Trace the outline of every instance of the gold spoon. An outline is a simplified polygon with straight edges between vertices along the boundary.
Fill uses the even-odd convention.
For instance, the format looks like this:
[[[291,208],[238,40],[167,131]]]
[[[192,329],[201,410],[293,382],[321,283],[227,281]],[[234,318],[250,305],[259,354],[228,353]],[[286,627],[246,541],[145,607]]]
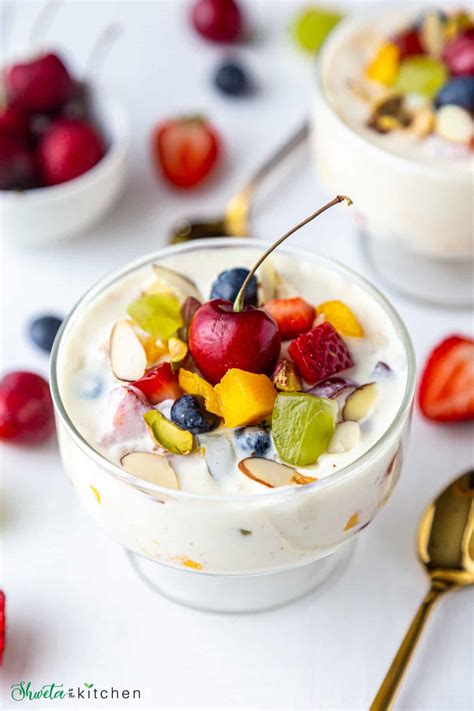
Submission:
[[[309,126],[306,121],[255,173],[247,183],[226,205],[223,216],[217,219],[206,222],[184,220],[173,229],[170,235],[171,244],[209,237],[236,236],[246,236],[250,235],[249,219],[251,199],[262,181],[284,160],[299,146],[305,141],[309,133]]]
[[[452,482],[435,500],[426,510],[421,520],[418,532],[417,548],[419,557],[426,570],[431,582],[430,589],[421,604],[406,634],[371,706],[369,711],[387,711],[392,704],[425,623],[437,599],[446,592],[474,584],[474,469]]]

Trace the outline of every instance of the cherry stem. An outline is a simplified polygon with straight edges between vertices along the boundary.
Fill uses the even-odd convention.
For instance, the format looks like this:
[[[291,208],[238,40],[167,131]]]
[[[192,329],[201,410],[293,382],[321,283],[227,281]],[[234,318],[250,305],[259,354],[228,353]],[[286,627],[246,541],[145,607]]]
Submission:
[[[297,231],[327,210],[341,202],[346,201],[349,206],[352,204],[352,200],[348,197],[344,195],[337,195],[335,198],[297,224],[281,237],[261,256],[245,279],[234,302],[233,309],[236,312],[241,312],[244,307],[245,293],[251,279],[257,270],[264,261],[280,244]]]
[[[39,9],[34,19],[29,35],[29,41],[28,43],[30,47],[37,43],[44,37],[46,31],[51,24],[58,9],[60,0],[44,0]]]
[[[89,55],[84,72],[85,77],[97,76],[102,69],[107,55],[110,49],[122,32],[122,27],[117,23],[112,23],[104,28],[95,41]]]

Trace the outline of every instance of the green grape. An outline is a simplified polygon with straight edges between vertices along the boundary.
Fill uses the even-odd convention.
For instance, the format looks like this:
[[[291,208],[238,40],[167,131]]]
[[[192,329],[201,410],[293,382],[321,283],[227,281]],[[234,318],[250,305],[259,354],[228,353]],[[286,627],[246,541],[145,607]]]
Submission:
[[[298,14],[293,23],[291,30],[295,41],[301,48],[310,53],[317,53],[327,36],[342,18],[340,14],[315,8],[310,8],[304,10]]]
[[[440,88],[444,85],[448,78],[448,73],[444,64],[440,61],[432,57],[426,56],[413,56],[402,61],[395,83],[394,88],[403,94],[420,94],[432,98],[437,94]]]
[[[336,402],[330,399],[317,397],[307,393],[299,392],[292,393],[279,393],[275,402],[272,418],[272,434],[275,447],[280,458],[285,462],[299,466],[314,464],[322,453],[326,452],[335,429],[338,408]]]
[[[130,304],[127,310],[128,314],[137,325],[156,339],[166,340],[173,336],[176,332],[183,324],[180,302],[176,296],[170,293],[160,293],[156,294],[146,294]]]

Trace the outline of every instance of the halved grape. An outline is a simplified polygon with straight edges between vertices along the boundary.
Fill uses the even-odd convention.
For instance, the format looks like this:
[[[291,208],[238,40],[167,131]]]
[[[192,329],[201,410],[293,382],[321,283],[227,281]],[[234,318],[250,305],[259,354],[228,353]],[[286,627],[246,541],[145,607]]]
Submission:
[[[283,461],[299,466],[314,464],[322,453],[327,451],[330,442],[335,429],[338,410],[337,403],[333,400],[317,397],[307,393],[296,392],[294,393],[279,393],[276,399],[272,419],[272,433],[275,447],[279,456]]]
[[[181,312],[181,305],[179,299],[171,293],[145,294],[129,305],[127,312],[137,325],[156,339],[167,340],[176,333],[179,328],[183,325],[183,320]]]
[[[315,8],[308,8],[300,12],[296,17],[292,26],[292,34],[297,44],[304,50],[311,53],[317,53],[327,36],[341,19],[341,15],[335,12],[330,12]]]
[[[414,56],[406,59],[401,63],[395,83],[394,89],[404,94],[420,94],[432,98],[437,94],[439,90],[448,79],[448,73],[446,67],[441,61],[429,56]]]

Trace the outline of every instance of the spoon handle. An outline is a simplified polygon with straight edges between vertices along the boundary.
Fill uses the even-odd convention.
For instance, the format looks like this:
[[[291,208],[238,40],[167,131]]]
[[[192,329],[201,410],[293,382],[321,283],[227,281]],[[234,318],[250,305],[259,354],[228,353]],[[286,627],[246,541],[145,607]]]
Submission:
[[[426,622],[434,605],[437,600],[447,589],[446,587],[433,584],[423,600],[413,620],[385,677],[370,707],[370,711],[387,711],[391,706],[394,700],[399,687]]]

